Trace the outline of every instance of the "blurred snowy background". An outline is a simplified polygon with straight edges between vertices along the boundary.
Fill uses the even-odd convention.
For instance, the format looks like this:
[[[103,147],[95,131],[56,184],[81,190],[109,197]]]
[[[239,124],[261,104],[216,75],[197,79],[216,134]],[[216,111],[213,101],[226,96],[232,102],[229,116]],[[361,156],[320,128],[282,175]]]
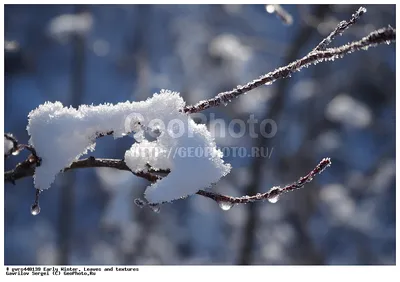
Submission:
[[[306,264],[395,264],[395,44],[356,53],[334,62],[320,64],[306,69],[290,78],[255,90],[224,107],[211,109],[206,112],[228,121],[234,118],[247,120],[252,113],[257,119],[269,118],[277,121],[278,131],[274,138],[221,138],[215,133],[218,146],[264,147],[273,150],[270,158],[224,158],[234,166],[232,172],[215,187],[217,192],[237,196],[265,191],[275,185],[283,185],[296,180],[310,170],[324,157],[331,157],[333,165],[304,189],[285,195],[275,205],[267,202],[233,207],[230,211],[222,211],[215,202],[197,195],[162,206],[159,214],[136,206],[133,199],[140,197],[149,183],[128,173],[105,168],[76,170],[57,176],[55,184],[41,196],[42,213],[34,218],[29,211],[34,198],[33,181],[30,177],[5,186],[5,264]],[[92,6],[54,5],[5,5],[5,131],[14,133],[22,144],[29,142],[26,130],[28,112],[43,102],[60,100],[64,105],[94,104],[145,99],[162,88],[178,91],[191,104],[242,84],[306,54],[342,20],[348,20],[358,5],[310,6],[284,5],[285,9],[293,16],[293,25],[286,25],[261,5],[133,5],[129,6],[105,5]],[[359,39],[373,30],[389,25],[395,26],[395,5],[371,5],[360,21],[333,42],[334,46]],[[132,142],[130,136],[114,141],[111,136],[98,140],[94,157],[121,158]],[[5,161],[6,171],[27,157],[26,152]]]

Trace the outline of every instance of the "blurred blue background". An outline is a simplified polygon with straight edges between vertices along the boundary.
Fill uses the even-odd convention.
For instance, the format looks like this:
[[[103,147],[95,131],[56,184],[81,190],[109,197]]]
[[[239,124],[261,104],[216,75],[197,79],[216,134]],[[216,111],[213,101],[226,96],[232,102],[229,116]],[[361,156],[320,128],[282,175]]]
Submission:
[[[237,196],[265,191],[273,186],[291,183],[309,171],[324,157],[332,158],[332,166],[303,189],[287,194],[275,204],[267,202],[236,206],[223,212],[214,201],[196,195],[161,207],[160,214],[137,207],[134,201],[150,183],[129,173],[103,168],[77,170],[58,175],[52,187],[41,195],[41,214],[33,218],[29,211],[34,198],[33,179],[28,178],[5,184],[5,264],[203,264],[395,264],[395,43],[354,53],[342,59],[304,69],[290,78],[252,91],[224,107],[210,109],[205,112],[228,121],[237,118],[247,120],[252,113],[259,119],[269,118],[276,121],[279,130],[274,138],[223,138],[213,131],[218,146],[264,147],[272,152],[270,158],[224,158],[233,165],[232,172],[215,186],[216,192]],[[143,100],[163,88],[180,92],[189,105],[249,81],[306,54],[342,20],[347,20],[359,7],[354,5],[283,5],[293,18],[293,25],[284,24],[275,14],[267,13],[264,5],[5,5],[5,131],[13,133],[21,143],[29,143],[26,129],[28,113],[46,101],[60,101],[65,105],[93,104]],[[395,5],[371,5],[361,20],[334,41],[333,47],[359,39],[374,30],[388,25],[395,26]],[[98,140],[94,157],[121,158],[132,143],[131,137],[114,140],[110,136]],[[6,159],[4,167],[8,170],[26,158],[26,153]]]

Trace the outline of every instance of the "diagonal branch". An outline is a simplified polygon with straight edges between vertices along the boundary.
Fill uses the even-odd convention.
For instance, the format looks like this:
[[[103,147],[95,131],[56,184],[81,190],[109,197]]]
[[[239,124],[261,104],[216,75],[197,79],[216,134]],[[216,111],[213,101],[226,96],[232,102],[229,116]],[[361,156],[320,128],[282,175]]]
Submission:
[[[390,26],[372,32],[361,40],[352,42],[339,47],[323,50],[312,51],[302,58],[291,63],[283,67],[279,68],[248,83],[243,86],[239,86],[232,90],[220,93],[213,98],[201,101],[195,105],[187,106],[183,109],[184,112],[189,113],[196,113],[212,107],[217,107],[223,104],[225,105],[235,98],[252,90],[263,85],[269,85],[277,80],[289,77],[294,73],[313,64],[315,65],[322,62],[331,61],[341,58],[356,51],[362,50],[366,50],[370,47],[374,47],[381,44],[389,44],[395,41],[396,37],[396,30]]]

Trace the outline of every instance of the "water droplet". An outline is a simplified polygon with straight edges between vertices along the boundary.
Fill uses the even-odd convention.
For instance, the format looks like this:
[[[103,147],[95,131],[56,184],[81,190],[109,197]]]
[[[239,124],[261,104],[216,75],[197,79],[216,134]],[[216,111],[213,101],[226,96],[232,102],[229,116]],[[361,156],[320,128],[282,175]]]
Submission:
[[[31,207],[31,214],[35,216],[39,214],[41,209],[40,208],[39,204],[33,204]]]
[[[230,210],[232,208],[233,204],[231,202],[221,201],[219,202],[218,203],[219,207],[223,210],[226,211]]]
[[[279,195],[269,198],[268,199],[269,202],[272,203],[277,203],[279,199]]]
[[[12,155],[16,156],[17,155],[18,155],[20,151],[18,150],[16,150],[12,152]]]
[[[158,213],[160,212],[160,208],[161,209],[159,204],[149,204],[149,206],[152,210],[153,212]]]
[[[270,82],[266,82],[265,85],[270,85],[274,82],[272,81],[268,81]]]

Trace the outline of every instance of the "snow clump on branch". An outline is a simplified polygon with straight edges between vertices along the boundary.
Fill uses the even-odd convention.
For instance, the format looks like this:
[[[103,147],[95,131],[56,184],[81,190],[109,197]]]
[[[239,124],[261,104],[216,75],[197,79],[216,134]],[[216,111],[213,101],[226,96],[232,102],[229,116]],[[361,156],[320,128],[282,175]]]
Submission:
[[[57,174],[89,151],[94,151],[97,137],[112,134],[114,138],[120,138],[132,132],[136,142],[125,154],[125,163],[134,172],[145,171],[150,167],[155,170],[162,169],[167,169],[171,171],[167,176],[150,185],[145,192],[146,199],[151,203],[167,202],[194,194],[201,189],[208,188],[222,177],[230,172],[231,166],[223,161],[223,153],[217,149],[215,142],[205,125],[195,123],[191,117],[183,112],[186,103],[178,93],[167,90],[163,90],[144,101],[136,102],[129,101],[116,104],[82,105],[77,109],[70,107],[65,107],[59,102],[46,102],[28,114],[29,122],[27,128],[30,138],[29,143],[35,147],[37,153],[42,159],[42,164],[35,169],[34,184],[36,189],[48,189],[54,181]],[[196,148],[200,149],[201,153],[194,156],[190,154],[176,154],[180,150],[184,150]]]

